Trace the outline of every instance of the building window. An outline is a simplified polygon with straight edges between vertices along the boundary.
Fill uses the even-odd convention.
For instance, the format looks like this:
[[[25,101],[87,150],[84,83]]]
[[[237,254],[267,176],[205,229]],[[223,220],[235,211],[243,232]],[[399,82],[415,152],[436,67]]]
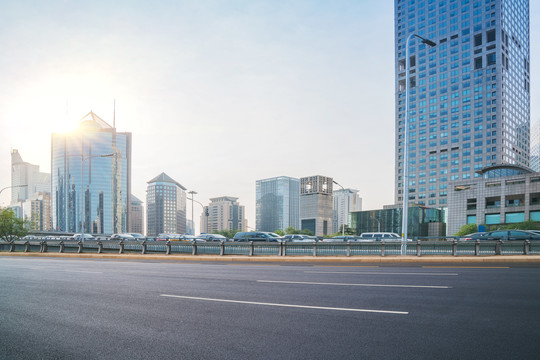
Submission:
[[[524,212],[518,212],[514,213],[506,213],[505,216],[505,223],[518,223],[523,222],[525,221]]]
[[[500,222],[500,214],[496,213],[498,214],[486,214],[485,217],[485,222],[487,225],[494,224],[499,224]]]

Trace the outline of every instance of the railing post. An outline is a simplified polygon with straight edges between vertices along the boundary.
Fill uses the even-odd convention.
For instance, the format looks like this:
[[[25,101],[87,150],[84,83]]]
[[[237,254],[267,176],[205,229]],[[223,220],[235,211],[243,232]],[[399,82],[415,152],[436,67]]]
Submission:
[[[103,250],[103,243],[100,241],[98,241],[98,254],[101,254]]]
[[[122,239],[119,244],[119,254],[123,254],[124,252],[124,243]]]
[[[313,244],[313,256],[316,257],[317,255],[317,241],[314,241]]]
[[[29,241],[26,241],[25,244],[25,252],[29,252],[30,250],[30,245]]]
[[[170,255],[171,253],[171,244],[170,240],[167,240],[166,245],[166,255]]]
[[[416,249],[416,253],[417,257],[420,257],[421,255],[421,241],[419,240],[417,240]]]
[[[220,241],[220,256],[223,256],[224,254],[224,241]]]
[[[195,240],[193,240],[192,243],[192,255],[197,255],[197,245]]]
[[[496,244],[495,245],[495,255],[501,255],[501,250],[502,240],[497,240]]]
[[[84,242],[80,241],[78,243],[78,253],[82,253],[83,251],[83,243]]]
[[[523,253],[524,255],[528,255],[529,254],[530,246],[530,242],[529,240],[525,240],[523,246]]]
[[[287,243],[285,242],[281,242],[282,246],[281,252],[283,253],[280,255],[285,256],[286,256],[287,247]]]
[[[381,245],[381,256],[384,257],[385,255],[385,242],[386,241],[382,240]]]
[[[250,241],[249,247],[250,246],[249,256],[253,256],[254,254],[254,245],[253,241]]]
[[[457,256],[457,241],[455,240],[453,240],[452,245],[452,256]]]
[[[63,241],[60,241],[59,246],[59,253],[63,253],[64,251],[64,249],[65,245]]]
[[[147,248],[146,240],[145,239],[142,243],[142,254],[146,254]]]
[[[480,242],[481,241],[477,240],[475,242],[475,256],[479,256],[479,252]]]
[[[346,256],[349,257],[350,255],[350,240],[347,240]]]

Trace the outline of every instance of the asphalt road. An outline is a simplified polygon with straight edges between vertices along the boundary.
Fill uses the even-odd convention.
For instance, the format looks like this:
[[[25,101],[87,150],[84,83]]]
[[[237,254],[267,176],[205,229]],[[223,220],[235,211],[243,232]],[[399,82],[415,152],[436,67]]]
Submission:
[[[320,266],[313,264],[245,264],[71,259],[53,258],[16,258],[0,257],[0,359],[538,359],[540,354],[540,266],[448,265],[429,267],[420,264],[404,265]]]

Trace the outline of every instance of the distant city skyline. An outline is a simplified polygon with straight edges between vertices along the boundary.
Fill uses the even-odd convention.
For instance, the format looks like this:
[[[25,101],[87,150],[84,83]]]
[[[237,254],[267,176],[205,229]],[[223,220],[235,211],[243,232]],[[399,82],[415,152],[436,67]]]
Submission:
[[[128,7],[117,3],[91,3],[66,6],[64,1],[41,3],[22,1],[0,3],[5,20],[0,25],[0,41],[7,56],[1,60],[0,75],[6,85],[0,91],[0,187],[10,186],[10,153],[17,148],[29,163],[38,164],[42,172],[50,172],[50,138],[52,133],[75,128],[81,118],[91,110],[119,130],[133,133],[132,194],[144,200],[147,180],[164,171],[189,189],[197,191],[196,200],[208,205],[210,198],[226,195],[237,197],[245,207],[248,224],[255,224],[255,180],[280,176],[301,177],[307,174],[326,174],[347,188],[358,189],[365,209],[379,208],[394,201],[394,6],[392,2],[366,1],[304,2],[242,1],[226,4],[216,1],[197,3],[164,1],[158,5],[135,1]],[[531,2],[531,124],[540,119],[539,85],[540,63],[540,2]],[[4,191],[0,198],[0,206],[9,206],[11,191]],[[195,207],[195,229],[199,228],[200,207]],[[188,206],[187,217],[191,219],[191,210]]]

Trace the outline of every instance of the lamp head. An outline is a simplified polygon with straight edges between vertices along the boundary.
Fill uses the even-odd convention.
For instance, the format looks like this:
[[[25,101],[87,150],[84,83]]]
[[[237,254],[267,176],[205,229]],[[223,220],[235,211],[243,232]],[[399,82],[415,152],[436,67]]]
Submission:
[[[422,43],[426,44],[431,47],[437,46],[436,45],[436,43],[428,39],[423,38],[422,41]]]

